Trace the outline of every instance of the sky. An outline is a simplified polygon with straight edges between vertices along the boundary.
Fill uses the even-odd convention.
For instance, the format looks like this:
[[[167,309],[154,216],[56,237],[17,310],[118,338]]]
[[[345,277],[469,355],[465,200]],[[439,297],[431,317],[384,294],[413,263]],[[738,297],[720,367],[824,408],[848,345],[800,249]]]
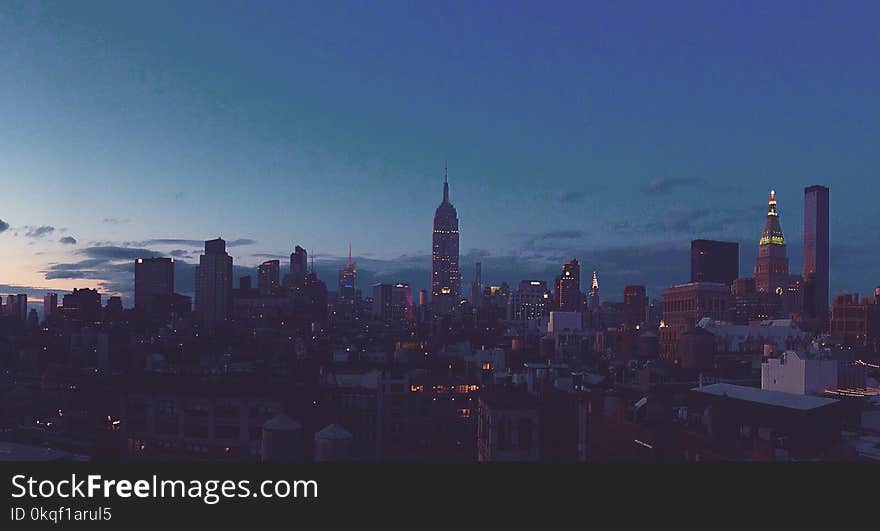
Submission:
[[[202,240],[223,236],[242,275],[267,258],[288,256],[296,244],[315,254],[317,272],[331,287],[351,243],[365,291],[374,280],[409,281],[418,290],[429,284],[431,220],[441,197],[444,164],[448,164],[451,198],[459,213],[465,293],[476,261],[482,261],[485,285],[535,278],[550,281],[567,259],[579,258],[586,277],[596,269],[604,299],[620,299],[625,284],[645,284],[654,297],[666,286],[689,281],[688,242],[695,237],[740,241],[742,277],[752,273],[770,187],[775,189],[793,273],[802,269],[803,187],[819,183],[831,187],[832,291],[870,292],[880,281],[880,217],[877,212],[880,125],[879,2],[591,1],[567,2],[224,2],[37,2],[12,0],[0,7],[0,293],[63,291],[93,286],[131,302],[134,257],[176,256],[178,290],[188,293]]]

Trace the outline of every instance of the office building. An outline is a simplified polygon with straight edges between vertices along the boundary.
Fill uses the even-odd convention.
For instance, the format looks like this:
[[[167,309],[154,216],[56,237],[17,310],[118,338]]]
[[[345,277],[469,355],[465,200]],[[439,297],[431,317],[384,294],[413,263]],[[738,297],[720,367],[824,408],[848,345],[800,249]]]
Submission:
[[[221,238],[205,241],[205,253],[200,256],[200,262],[196,269],[195,311],[201,323],[207,330],[212,331],[230,318],[232,307],[232,281],[233,259],[226,251],[226,242]]]
[[[458,303],[461,297],[461,277],[459,267],[459,222],[456,209],[449,201],[448,171],[444,177],[443,190],[443,198],[436,210],[433,223],[431,288],[432,300],[437,311],[444,312],[449,310]]]
[[[260,295],[265,296],[274,295],[279,293],[280,285],[280,260],[268,260],[259,265],[257,271],[258,283],[258,287]]]
[[[739,276],[739,244],[735,242],[729,242],[699,239],[691,241],[691,282],[713,282],[731,285]]]
[[[174,258],[139,258],[135,260],[135,309],[142,312],[152,313],[157,311],[162,305],[167,305],[173,292],[174,286]]]
[[[803,268],[804,290],[804,316],[808,319],[817,320],[823,327],[827,324],[828,316],[829,281],[829,258],[830,254],[829,231],[829,188],[818,185],[805,187],[804,194],[804,251]]]

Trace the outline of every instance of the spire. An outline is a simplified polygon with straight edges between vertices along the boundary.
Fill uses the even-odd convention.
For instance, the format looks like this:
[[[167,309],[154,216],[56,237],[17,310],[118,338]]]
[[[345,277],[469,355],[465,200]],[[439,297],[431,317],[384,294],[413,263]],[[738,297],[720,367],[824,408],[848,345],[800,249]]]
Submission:
[[[771,189],[770,194],[770,198],[768,202],[768,212],[759,245],[785,245],[784,239],[777,210],[777,204],[775,190]]]
[[[448,176],[448,166],[446,163],[444,166],[444,176],[443,199],[443,203],[449,203],[449,199]]]
[[[598,285],[598,281],[597,272],[593,271],[591,282],[591,286],[590,291],[593,292],[598,292],[599,287]]]

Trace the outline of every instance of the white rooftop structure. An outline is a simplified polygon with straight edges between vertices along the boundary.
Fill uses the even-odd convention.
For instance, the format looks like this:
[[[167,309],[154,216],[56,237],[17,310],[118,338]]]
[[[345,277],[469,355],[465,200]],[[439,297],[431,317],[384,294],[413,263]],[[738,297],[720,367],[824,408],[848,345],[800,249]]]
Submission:
[[[724,383],[718,383],[691,389],[697,392],[718,396],[727,396],[734,399],[799,410],[811,410],[837,403],[838,400],[807,395],[802,395],[761,389]]]

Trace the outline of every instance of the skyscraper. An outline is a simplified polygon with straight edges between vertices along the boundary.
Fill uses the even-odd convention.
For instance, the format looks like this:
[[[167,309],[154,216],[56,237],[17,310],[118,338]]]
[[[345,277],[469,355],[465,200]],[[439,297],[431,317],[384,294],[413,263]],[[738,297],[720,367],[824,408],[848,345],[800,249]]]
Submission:
[[[433,226],[432,251],[432,267],[431,288],[433,301],[438,308],[447,310],[460,300],[461,293],[459,263],[459,222],[456,210],[449,200],[448,171],[444,175],[443,194],[442,201],[435,211]]]
[[[512,321],[521,322],[525,322],[539,319],[550,314],[551,296],[546,282],[538,280],[521,280],[516,290],[511,293],[508,302],[508,313],[507,318]]]
[[[482,290],[481,271],[481,262],[475,262],[475,277],[471,284],[470,299],[471,305],[477,308],[481,305],[483,288]]]
[[[228,319],[231,311],[232,289],[232,273],[233,259],[226,251],[226,242],[221,238],[205,241],[205,254],[200,255],[200,262],[196,270],[195,311],[201,322],[210,331]]]
[[[635,326],[645,322],[647,318],[647,299],[645,286],[639,285],[629,285],[624,288],[624,299],[623,303],[624,309],[624,322],[628,325]]]
[[[259,265],[257,273],[258,277],[258,288],[261,295],[264,296],[277,294],[280,287],[280,260],[268,260]]]
[[[561,275],[557,276],[555,284],[556,296],[556,308],[561,311],[581,311],[580,272],[580,265],[577,259],[574,259],[564,264]]]
[[[828,315],[829,281],[829,188],[819,185],[815,185],[804,188],[804,248],[803,267],[804,289],[804,312],[806,317],[812,319],[818,319],[823,325],[827,323]]]
[[[58,297],[57,293],[47,293],[43,299],[43,320],[50,318],[53,313],[57,310],[58,304]]]
[[[755,281],[757,291],[763,293],[773,293],[782,294],[789,284],[789,273],[786,246],[779,220],[775,190],[771,190],[768,205],[768,211],[759,245],[759,250],[755,268]]]
[[[290,279],[294,285],[301,285],[308,271],[308,264],[307,253],[305,249],[298,245],[297,245],[290,257]]]
[[[730,285],[739,277],[739,244],[735,242],[728,242],[698,239],[691,242],[691,282],[715,282]]]
[[[359,294],[357,286],[357,268],[352,256],[351,246],[349,246],[349,253],[347,266],[339,270],[338,277],[338,304],[337,308],[339,316],[343,320],[347,320],[355,317],[358,304]]]
[[[135,262],[135,309],[149,313],[156,311],[160,304],[167,305],[170,301],[174,286],[174,258],[137,258]]]
[[[599,292],[599,288],[597,272],[595,270],[592,274],[591,283],[588,300],[589,309],[594,312],[599,310],[600,305]]]

